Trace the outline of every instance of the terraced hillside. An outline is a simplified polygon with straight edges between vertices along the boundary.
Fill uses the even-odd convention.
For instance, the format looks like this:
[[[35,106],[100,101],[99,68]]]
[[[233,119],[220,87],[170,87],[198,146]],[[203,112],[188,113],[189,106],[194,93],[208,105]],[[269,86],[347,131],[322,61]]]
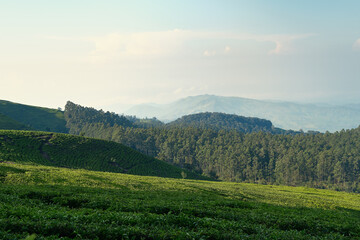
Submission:
[[[0,239],[23,239],[27,237],[38,240],[47,239],[222,239],[360,239],[360,195],[348,193],[299,187],[270,186],[241,183],[215,182],[183,179],[174,179],[92,171],[8,163],[0,163]]]
[[[30,128],[7,116],[0,113],[0,129],[4,129],[19,130],[30,130]]]
[[[70,168],[80,168],[98,171],[102,171],[124,173],[142,175],[167,177],[176,178],[190,178],[194,179],[203,178],[193,173],[140,153],[128,147],[122,145],[118,143],[58,133],[39,132],[31,131],[20,131],[0,130],[0,161],[22,163],[27,163]]]
[[[47,131],[67,133],[66,122],[64,118],[64,114],[61,110],[39,107],[15,103],[8,101],[0,100],[0,113],[14,120],[30,129],[38,130],[43,131]],[[7,129],[1,126],[1,121],[0,123],[0,129]],[[21,130],[21,128],[11,128],[16,129]]]

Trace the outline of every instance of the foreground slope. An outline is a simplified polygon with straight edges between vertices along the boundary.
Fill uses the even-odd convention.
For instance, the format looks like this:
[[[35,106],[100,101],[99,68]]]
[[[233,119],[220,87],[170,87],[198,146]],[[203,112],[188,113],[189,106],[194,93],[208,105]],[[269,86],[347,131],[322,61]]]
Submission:
[[[360,108],[353,106],[338,106],[310,104],[301,104],[289,102],[277,102],[251,99],[236,97],[229,97],[209,95],[201,95],[184,98],[169,104],[149,105],[146,104],[135,106],[127,111],[126,114],[135,115],[139,117],[156,117],[160,120],[165,121],[171,121],[185,115],[203,112],[219,112],[250,117],[256,117],[270,120],[275,126],[284,129],[288,129],[297,130],[302,129],[306,131],[311,130],[319,131],[323,132],[328,131],[338,131],[342,129],[351,129],[359,126],[360,122]]]
[[[235,183],[200,181],[182,179],[172,179],[90,171],[40,166],[0,163],[0,239],[21,239],[36,233],[36,239],[202,239],[360,239],[360,195],[317,189]]]
[[[59,133],[38,132],[32,131],[12,131],[0,130],[0,161],[23,163],[29,163],[52,166],[57,166],[71,168],[81,168],[98,171],[118,172],[123,173],[143,175],[180,178],[186,176],[188,178],[202,178],[193,173],[140,153],[130,148],[114,142],[99,140]]]
[[[43,131],[61,132],[65,133],[68,132],[66,127],[66,123],[63,112],[59,110],[55,109],[46,108],[15,103],[8,101],[0,100],[0,113],[7,116],[31,129]],[[4,128],[0,125],[0,129],[4,129]],[[18,127],[14,129],[19,129]]]

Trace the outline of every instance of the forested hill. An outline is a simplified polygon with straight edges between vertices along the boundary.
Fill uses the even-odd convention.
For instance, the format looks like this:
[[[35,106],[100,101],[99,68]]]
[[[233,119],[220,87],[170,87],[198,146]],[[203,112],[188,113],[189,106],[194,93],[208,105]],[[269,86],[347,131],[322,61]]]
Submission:
[[[274,132],[274,128],[271,121],[263,119],[248,117],[239,116],[234,114],[217,113],[217,112],[212,113],[206,112],[202,113],[187,115],[167,124],[168,127],[193,127],[198,128],[219,130],[224,129],[230,130],[232,129],[236,130],[240,132],[249,133],[261,131],[266,132]]]
[[[60,132],[64,133],[68,132],[66,127],[66,123],[64,118],[64,114],[61,110],[39,107],[26,105],[12,102],[8,101],[0,100],[0,113],[8,118],[5,119],[3,116],[3,122],[0,122],[0,129],[18,129],[16,130],[30,129],[44,131]],[[13,126],[9,126],[10,122],[10,118]]]
[[[133,126],[132,122],[125,117],[114,113],[109,112],[105,112],[102,110],[97,110],[93,108],[89,107],[84,107],[69,101],[65,104],[65,111],[64,115],[67,123],[67,127],[78,125],[83,125],[81,124],[87,123],[91,124],[100,123],[107,127],[120,126],[129,127]],[[80,133],[74,131],[71,133]]]
[[[115,125],[111,126],[100,122],[90,123],[83,118],[83,122],[68,125],[70,133],[109,140],[121,143],[146,154],[180,167],[195,171],[200,174],[221,180],[244,182],[251,182],[267,184],[281,184],[295,186],[308,186],[360,192],[360,127],[355,129],[331,133],[285,135],[260,132],[245,134],[235,130],[218,130],[193,127],[169,128],[165,127],[155,128],[138,128]]]
[[[167,124],[165,124],[155,118],[146,119],[139,119],[134,116],[124,116],[113,113],[107,112],[89,107],[85,107],[68,101],[65,107],[65,113],[64,113],[67,124],[67,126],[72,134],[82,134],[81,128],[86,125],[93,124],[103,125],[105,127],[114,127],[118,126],[140,128],[174,128],[172,127],[181,128],[193,127],[195,128],[219,130],[223,129],[228,130],[236,130],[245,133],[249,133],[261,131],[266,132],[280,134],[296,134],[301,132],[289,131],[273,127],[271,121],[263,119],[239,116],[234,114],[214,113],[207,112],[189,115],[185,116]]]
[[[171,165],[167,163],[145,155],[118,143],[58,133],[28,131],[0,130],[0,162],[6,162],[29,163],[50,166],[73,168],[122,173],[141,175],[167,177],[174,178],[207,179],[191,172]]]

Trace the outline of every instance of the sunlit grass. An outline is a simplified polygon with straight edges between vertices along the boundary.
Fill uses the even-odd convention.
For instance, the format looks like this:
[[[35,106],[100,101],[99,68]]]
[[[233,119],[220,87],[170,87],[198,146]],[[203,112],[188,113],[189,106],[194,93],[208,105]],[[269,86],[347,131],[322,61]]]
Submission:
[[[0,163],[1,188],[0,193],[0,238],[20,239],[32,234],[37,234],[37,239],[65,238],[134,239],[245,239],[355,239],[360,237],[360,195],[356,194],[307,188],[261,185],[241,183],[218,182],[154,177],[71,169],[19,164]]]

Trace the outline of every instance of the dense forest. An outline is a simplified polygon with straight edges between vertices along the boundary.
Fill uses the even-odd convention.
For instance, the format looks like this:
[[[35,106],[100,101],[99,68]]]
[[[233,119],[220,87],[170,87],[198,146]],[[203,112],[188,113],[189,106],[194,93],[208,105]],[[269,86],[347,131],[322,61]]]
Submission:
[[[271,121],[263,119],[247,117],[239,116],[234,114],[214,113],[207,112],[203,113],[200,113],[188,115],[182,117],[168,124],[169,127],[194,127],[199,128],[219,130],[224,129],[233,129],[237,130],[241,132],[248,133],[261,131],[268,132],[272,132],[274,128]]]
[[[240,116],[233,114],[228,114],[216,112],[206,112],[200,113],[187,115],[180,118],[165,125],[168,128],[184,128],[189,127],[205,129],[220,130],[235,130],[239,132],[245,133],[264,132],[275,134],[287,134],[292,135],[301,134],[305,133],[302,131],[286,130],[279,128],[274,127],[271,121],[254,117],[248,117]],[[306,134],[315,134],[320,132],[314,131],[307,131]]]
[[[267,184],[281,184],[293,186],[308,186],[360,192],[360,128],[333,133],[329,133],[285,135],[260,132],[245,134],[236,130],[228,129],[220,130],[190,126],[180,127],[153,127],[147,128],[133,127],[125,121],[123,126],[121,122],[111,118],[125,118],[122,116],[114,115],[108,120],[104,121],[108,114],[89,108],[85,108],[69,102],[65,108],[65,117],[70,133],[105,139],[121,143],[156,158],[216,179],[229,181],[248,182]]]
[[[109,112],[105,112],[102,110],[97,110],[93,108],[89,107],[82,107],[69,101],[68,101],[65,107],[66,111],[63,113],[67,123],[67,127],[75,125],[83,125],[84,123],[88,124],[95,123],[100,123],[100,122],[104,124],[104,126],[109,126],[120,125],[125,127],[129,127],[133,126],[132,122],[125,117],[114,113]]]

